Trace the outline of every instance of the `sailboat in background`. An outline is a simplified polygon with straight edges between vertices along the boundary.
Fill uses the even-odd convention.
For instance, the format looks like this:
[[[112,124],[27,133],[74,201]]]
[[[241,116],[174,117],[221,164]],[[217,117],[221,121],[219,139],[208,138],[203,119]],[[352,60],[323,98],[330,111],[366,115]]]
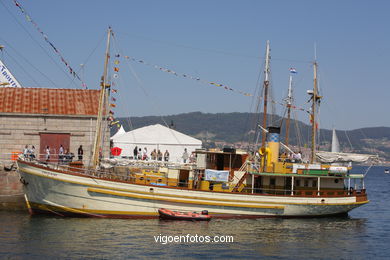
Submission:
[[[332,134],[332,139],[331,148],[331,152],[335,153],[339,153],[340,151],[340,146],[338,138],[336,132],[336,131],[333,127]]]
[[[325,163],[337,164],[350,165],[353,163],[364,163],[369,160],[373,161],[378,160],[378,156],[376,155],[365,154],[349,153],[344,153],[340,152],[340,146],[338,138],[335,129],[333,129],[332,132],[332,137],[331,150],[330,152],[322,151],[317,151],[316,155],[319,161]]]

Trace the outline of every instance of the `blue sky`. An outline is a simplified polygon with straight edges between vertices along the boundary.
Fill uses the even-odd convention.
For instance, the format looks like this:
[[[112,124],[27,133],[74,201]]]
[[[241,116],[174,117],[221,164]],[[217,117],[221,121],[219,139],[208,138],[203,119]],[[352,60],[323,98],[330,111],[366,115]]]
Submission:
[[[111,25],[115,33],[115,45],[119,53],[146,61],[178,72],[196,76],[207,82],[217,82],[241,91],[251,93],[255,91],[259,74],[262,68],[266,40],[271,42],[272,91],[274,100],[281,101],[286,95],[290,67],[295,67],[298,72],[295,78],[295,102],[297,106],[308,108],[306,90],[312,88],[313,74],[314,45],[316,45],[321,93],[324,97],[320,113],[320,126],[325,128],[350,129],[375,126],[390,126],[390,118],[386,113],[390,96],[388,74],[390,70],[390,28],[390,1],[334,1],[270,1],[232,0],[162,1],[154,0],[132,1],[46,1],[40,0],[28,1],[18,0],[21,4],[70,64],[86,82],[89,88],[97,88],[102,72],[106,29]],[[157,70],[139,63],[121,61],[117,89],[115,115],[120,116],[167,115],[197,111],[213,113],[222,112],[250,112],[253,99],[236,93]],[[1,0],[0,30],[0,42],[6,49],[0,56],[23,86],[35,87],[82,88],[77,80],[73,82],[65,66],[53,50],[14,4],[12,0]],[[308,122],[308,115],[297,111],[297,119]],[[283,107],[276,105],[276,112],[281,115]],[[80,64],[84,64],[84,69],[80,71]]]

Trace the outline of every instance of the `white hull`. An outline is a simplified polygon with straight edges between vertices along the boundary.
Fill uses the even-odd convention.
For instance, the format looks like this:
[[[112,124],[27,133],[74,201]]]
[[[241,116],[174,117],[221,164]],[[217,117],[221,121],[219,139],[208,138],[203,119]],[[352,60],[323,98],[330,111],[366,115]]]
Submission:
[[[202,191],[134,184],[76,175],[68,174],[28,163],[18,161],[19,172],[25,184],[25,193],[28,206],[32,212],[50,212],[60,215],[81,215],[95,217],[158,217],[158,208],[166,208],[176,210],[200,211],[207,210],[215,217],[295,217],[336,215],[346,213],[352,209],[368,202],[367,200],[357,202],[356,196],[336,197],[309,197],[241,194],[233,193]]]

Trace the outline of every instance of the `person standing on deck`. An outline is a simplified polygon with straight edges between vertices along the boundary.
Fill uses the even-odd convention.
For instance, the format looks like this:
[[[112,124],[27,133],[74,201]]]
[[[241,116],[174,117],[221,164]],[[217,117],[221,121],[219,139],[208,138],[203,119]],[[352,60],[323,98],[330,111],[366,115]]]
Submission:
[[[64,159],[64,149],[61,143],[59,150],[59,153],[58,158],[61,163]]]
[[[164,161],[167,162],[169,161],[169,153],[167,149],[164,154]]]
[[[182,156],[183,162],[186,163],[189,158],[189,155],[186,148],[185,147],[184,152]]]
[[[134,160],[137,160],[138,158],[138,147],[136,146],[133,151],[133,156]]]
[[[50,148],[48,145],[45,150],[45,155],[46,153],[45,158],[46,156],[46,161],[47,163],[50,159]]]
[[[142,158],[142,160],[147,160],[148,156],[147,153],[147,149],[148,148],[144,147]]]
[[[29,153],[28,145],[27,144],[23,150],[23,154],[25,158],[27,158]]]
[[[30,151],[30,156],[31,160],[34,160],[35,158],[35,146],[33,145]]]
[[[83,157],[83,149],[81,144],[80,147],[78,149],[78,160],[81,161],[82,161]]]

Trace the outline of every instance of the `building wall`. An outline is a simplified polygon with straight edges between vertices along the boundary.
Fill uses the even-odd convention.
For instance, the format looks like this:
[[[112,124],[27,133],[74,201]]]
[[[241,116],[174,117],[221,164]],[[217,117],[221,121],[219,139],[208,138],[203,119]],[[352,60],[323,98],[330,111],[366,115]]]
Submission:
[[[84,153],[83,162],[88,164],[91,154],[91,148],[93,144],[95,136],[96,121],[96,117],[90,116],[75,116],[63,115],[65,116],[41,114],[40,115],[34,114],[30,115],[26,114],[0,113],[0,161],[5,162],[10,161],[12,152],[17,151],[22,152],[25,145],[34,145],[38,154],[40,148],[40,133],[70,133],[70,144],[69,151],[75,154],[77,160],[77,149],[81,144],[83,147]],[[104,152],[104,157],[109,157],[109,128],[107,127],[105,135]],[[55,149],[58,151],[59,147]]]

